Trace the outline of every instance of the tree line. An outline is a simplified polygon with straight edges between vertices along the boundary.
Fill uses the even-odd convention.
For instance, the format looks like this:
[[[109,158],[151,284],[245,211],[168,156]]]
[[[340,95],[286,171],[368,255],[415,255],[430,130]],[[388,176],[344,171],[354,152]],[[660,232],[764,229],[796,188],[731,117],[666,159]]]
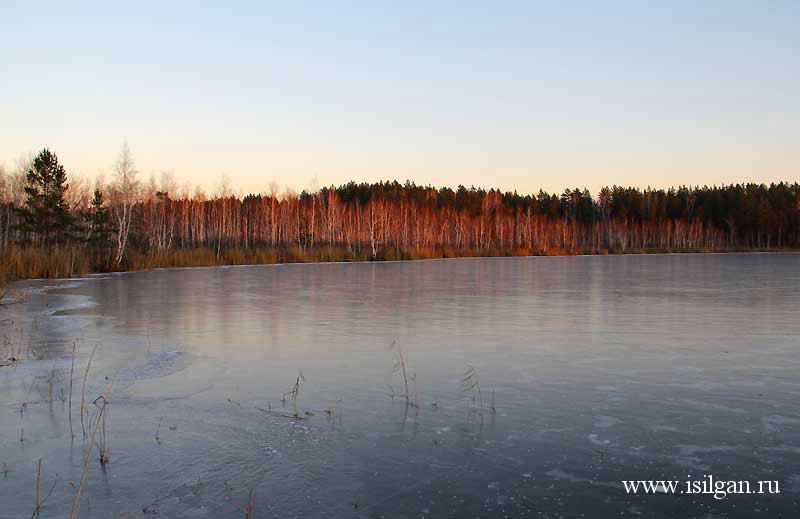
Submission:
[[[180,193],[171,178],[142,182],[126,145],[114,167],[113,181],[90,190],[70,188],[65,168],[51,150],[41,150],[23,174],[9,175],[0,170],[0,247],[47,247],[79,244],[91,253],[93,270],[124,269],[131,254],[155,257],[177,251],[208,249],[218,256],[231,249],[290,249],[305,252],[324,249],[344,251],[346,258],[379,259],[414,257],[413,251],[428,251],[431,256],[625,252],[635,250],[671,251],[791,248],[800,246],[800,185],[796,183],[746,184],[642,190],[630,187],[605,187],[594,197],[587,189],[567,189],[561,195],[544,192],[529,194],[461,186],[456,189],[416,185],[412,182],[349,183],[311,191],[279,193],[274,183],[267,192],[237,198],[225,186],[215,195]]]

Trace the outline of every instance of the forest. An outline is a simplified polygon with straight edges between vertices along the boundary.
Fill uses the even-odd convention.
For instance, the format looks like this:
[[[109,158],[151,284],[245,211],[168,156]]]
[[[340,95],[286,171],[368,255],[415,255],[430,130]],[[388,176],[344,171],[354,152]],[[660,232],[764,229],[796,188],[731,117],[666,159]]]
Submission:
[[[594,197],[587,189],[567,189],[562,193],[521,194],[466,186],[436,188],[407,182],[349,183],[306,192],[279,191],[273,182],[266,192],[237,197],[225,184],[212,195],[177,184],[170,175],[142,181],[126,144],[114,166],[114,177],[108,182],[71,181],[55,154],[46,148],[11,172],[0,169],[0,278],[63,277],[98,272],[156,267],[315,261],[354,261],[486,256],[780,250],[800,248],[800,186],[798,182],[648,189],[615,186],[602,188]]]

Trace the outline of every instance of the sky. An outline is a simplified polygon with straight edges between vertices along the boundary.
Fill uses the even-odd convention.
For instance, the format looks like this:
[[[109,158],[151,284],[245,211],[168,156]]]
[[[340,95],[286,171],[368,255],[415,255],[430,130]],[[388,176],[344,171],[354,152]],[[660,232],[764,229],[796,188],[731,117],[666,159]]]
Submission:
[[[266,192],[271,181],[298,190],[324,185],[394,179],[438,186],[474,185],[528,193],[586,186],[595,194],[604,184],[658,187],[800,180],[800,2],[794,0],[629,2],[433,2],[53,2],[0,2],[0,165],[12,171],[21,158],[49,146],[71,174],[108,177],[126,140],[143,178],[168,172],[181,180],[213,192],[225,178],[238,193]]]

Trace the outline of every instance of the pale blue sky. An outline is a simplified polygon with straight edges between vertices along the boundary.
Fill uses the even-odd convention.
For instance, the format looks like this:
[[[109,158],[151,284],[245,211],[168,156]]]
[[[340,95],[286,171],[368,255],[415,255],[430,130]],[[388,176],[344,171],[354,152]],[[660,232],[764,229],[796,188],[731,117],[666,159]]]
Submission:
[[[674,184],[714,184],[747,181],[799,180],[800,163],[800,1],[585,2],[219,2],[215,3],[107,2],[0,2],[0,163],[12,170],[18,157],[49,145],[71,172],[90,175],[109,171],[126,138],[143,176],[170,170],[180,179],[212,189],[225,174],[240,192],[265,191],[271,180],[302,190],[316,177],[319,184],[396,179],[443,185],[473,184],[525,192],[618,184],[662,187]]]

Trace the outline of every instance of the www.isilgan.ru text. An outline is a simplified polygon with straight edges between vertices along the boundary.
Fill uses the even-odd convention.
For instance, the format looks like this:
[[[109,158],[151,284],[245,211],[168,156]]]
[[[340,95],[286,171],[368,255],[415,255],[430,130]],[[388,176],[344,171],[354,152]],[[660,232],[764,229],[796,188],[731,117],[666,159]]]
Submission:
[[[759,481],[755,482],[727,480],[717,480],[711,475],[704,475],[703,478],[694,480],[688,479],[683,481],[673,480],[652,480],[622,481],[627,494],[710,494],[716,499],[724,499],[730,494],[780,494],[779,481]]]

